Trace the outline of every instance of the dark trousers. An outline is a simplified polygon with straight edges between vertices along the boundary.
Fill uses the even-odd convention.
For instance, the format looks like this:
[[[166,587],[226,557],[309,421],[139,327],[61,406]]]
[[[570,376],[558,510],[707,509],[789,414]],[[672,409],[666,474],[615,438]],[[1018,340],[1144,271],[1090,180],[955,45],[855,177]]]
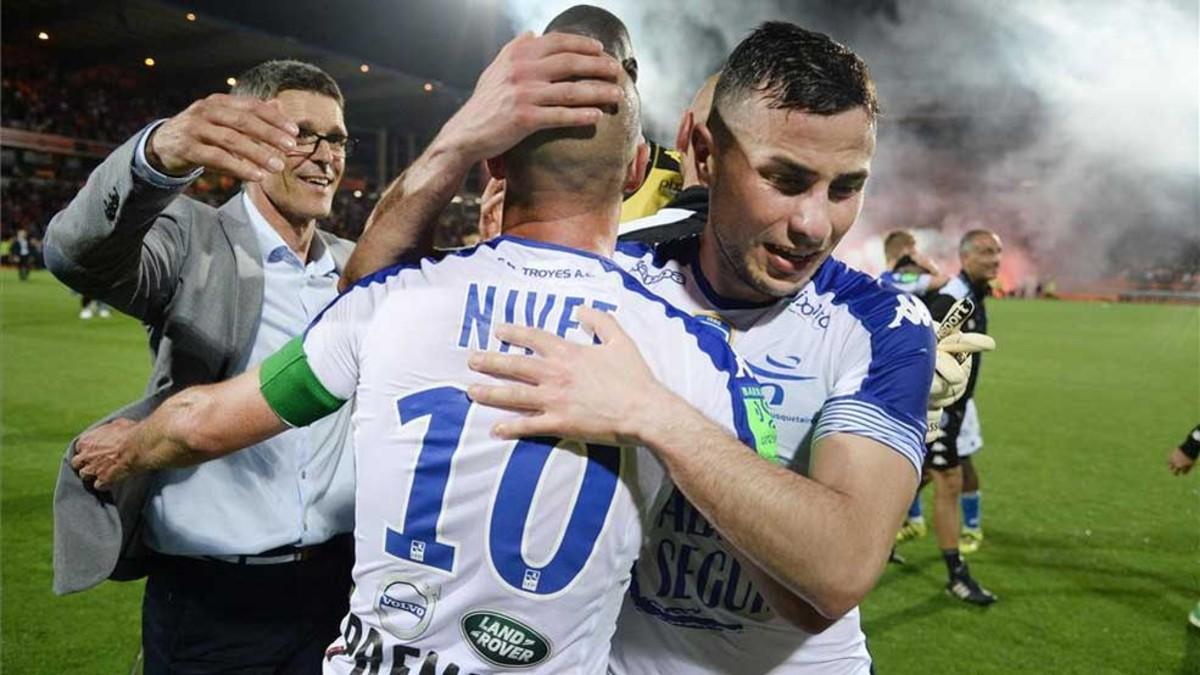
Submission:
[[[18,255],[17,258],[19,279],[23,281],[28,278],[32,269],[33,261],[32,255]]]
[[[339,634],[339,622],[347,614],[353,558],[352,543],[348,534],[325,546],[329,551],[310,560],[272,565],[246,565],[170,556],[157,556],[149,575],[143,600],[142,633],[145,675],[228,673],[247,675],[321,674],[324,651]]]

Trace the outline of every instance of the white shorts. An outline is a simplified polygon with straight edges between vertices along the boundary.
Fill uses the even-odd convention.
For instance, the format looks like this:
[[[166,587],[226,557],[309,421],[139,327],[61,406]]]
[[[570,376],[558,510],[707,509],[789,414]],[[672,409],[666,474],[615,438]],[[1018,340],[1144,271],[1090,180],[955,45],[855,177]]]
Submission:
[[[957,441],[957,450],[959,458],[971,456],[983,448],[982,432],[977,410],[973,397],[967,403],[962,424],[959,433]]]

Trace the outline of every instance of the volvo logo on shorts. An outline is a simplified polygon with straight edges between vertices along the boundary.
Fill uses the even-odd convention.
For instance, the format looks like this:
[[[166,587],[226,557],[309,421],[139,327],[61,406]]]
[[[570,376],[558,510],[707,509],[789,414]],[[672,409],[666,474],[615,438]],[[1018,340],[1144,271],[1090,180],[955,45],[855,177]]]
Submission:
[[[396,577],[392,577],[382,582],[375,610],[381,625],[391,634],[402,639],[410,639],[421,635],[429,626],[439,595],[438,590],[422,582]]]
[[[551,652],[550,642],[538,632],[521,622],[497,612],[483,611],[473,611],[463,616],[461,620],[461,630],[468,644],[484,660],[499,667],[524,668],[536,665],[546,660]]]

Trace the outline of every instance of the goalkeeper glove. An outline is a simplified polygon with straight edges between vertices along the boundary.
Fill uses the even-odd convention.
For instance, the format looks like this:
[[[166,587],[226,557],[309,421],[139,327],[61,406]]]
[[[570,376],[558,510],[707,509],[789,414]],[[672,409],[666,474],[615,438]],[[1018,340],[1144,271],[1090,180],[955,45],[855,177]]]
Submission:
[[[931,442],[938,437],[942,410],[960,399],[966,391],[976,353],[995,350],[995,341],[987,335],[976,333],[963,333],[956,329],[940,338],[937,345],[934,375],[927,407],[927,416],[928,428],[925,441]],[[943,334],[942,327],[936,326],[939,337]]]

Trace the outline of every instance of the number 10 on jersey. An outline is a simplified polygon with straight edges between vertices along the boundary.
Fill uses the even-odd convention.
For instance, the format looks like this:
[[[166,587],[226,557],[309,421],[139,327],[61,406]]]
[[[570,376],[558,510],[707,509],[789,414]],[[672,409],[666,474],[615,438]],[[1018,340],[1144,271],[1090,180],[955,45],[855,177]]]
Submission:
[[[538,485],[550,454],[561,439],[543,437],[518,440],[501,474],[489,525],[489,554],[493,567],[511,588],[540,595],[553,594],[568,586],[585,566],[592,553],[613,502],[621,469],[621,451],[613,446],[588,446],[584,476],[558,548],[545,566],[529,566],[522,552],[526,524]],[[438,540],[437,525],[444,507],[454,454],[459,449],[467,415],[472,404],[464,390],[446,385],[408,395],[396,402],[402,426],[426,417],[430,418],[418,456],[401,531],[386,528],[385,551],[394,557],[452,573],[457,547]]]

